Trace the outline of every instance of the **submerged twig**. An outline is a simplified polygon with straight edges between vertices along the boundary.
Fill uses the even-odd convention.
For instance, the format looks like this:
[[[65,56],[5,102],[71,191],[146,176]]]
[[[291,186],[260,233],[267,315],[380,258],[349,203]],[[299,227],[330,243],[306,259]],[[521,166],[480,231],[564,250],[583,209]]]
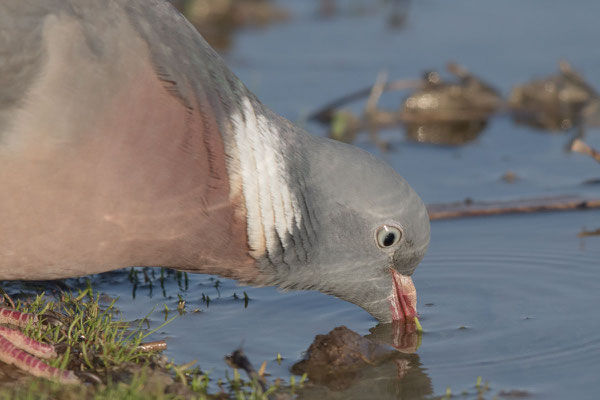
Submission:
[[[429,212],[430,220],[437,220],[470,217],[500,215],[506,214],[529,213],[556,211],[581,210],[595,209],[600,208],[600,199],[589,199],[577,197],[555,197],[549,198],[525,199],[513,201],[501,202],[475,202],[468,200],[464,202],[460,202],[441,204],[432,204],[427,207]]]

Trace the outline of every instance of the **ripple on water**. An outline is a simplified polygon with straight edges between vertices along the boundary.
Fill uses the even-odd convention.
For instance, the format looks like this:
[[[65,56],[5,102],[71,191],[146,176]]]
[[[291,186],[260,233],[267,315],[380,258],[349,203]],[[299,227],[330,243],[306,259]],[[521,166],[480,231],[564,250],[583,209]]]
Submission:
[[[570,373],[578,379],[589,374],[588,366],[600,363],[600,320],[597,313],[600,301],[600,238],[583,241],[576,236],[579,228],[589,221],[590,213],[567,213],[535,216],[518,216],[460,221],[431,225],[434,235],[429,253],[415,275],[415,283],[419,291],[420,313],[425,332],[420,353],[424,365],[433,370],[453,371],[449,375],[484,376],[531,387],[533,375],[543,377],[546,385],[561,374],[563,383]],[[484,231],[483,235],[471,235],[475,228]]]

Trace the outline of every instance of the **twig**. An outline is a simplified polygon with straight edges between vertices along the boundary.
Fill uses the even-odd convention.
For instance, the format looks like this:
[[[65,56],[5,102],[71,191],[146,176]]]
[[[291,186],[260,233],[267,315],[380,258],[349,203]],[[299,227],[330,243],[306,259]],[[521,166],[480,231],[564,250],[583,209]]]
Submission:
[[[241,349],[237,349],[232,353],[225,357],[225,361],[233,368],[236,368],[244,370],[250,378],[250,379],[255,380],[259,383],[264,393],[267,389],[265,380],[263,376],[256,371],[249,360]]]
[[[559,71],[572,82],[576,84],[586,91],[591,95],[597,98],[598,94],[594,88],[586,82],[582,75],[572,67],[568,61],[564,60],[559,60]]]
[[[308,116],[308,120],[319,121],[317,122],[326,123],[330,121],[334,111],[342,106],[369,96],[373,90],[373,86],[369,86],[364,88],[343,96],[327,104]],[[421,88],[423,84],[421,80],[400,80],[387,83],[382,89],[383,92],[392,91],[397,91],[409,89],[416,89]]]
[[[455,62],[448,62],[446,65],[446,69],[451,73],[457,77],[461,79],[465,79],[471,76],[470,72],[463,66]]]
[[[597,151],[578,138],[575,138],[572,142],[570,147],[571,151],[578,152],[589,156],[593,158],[598,162],[600,162],[600,152]]]
[[[583,230],[576,236],[580,237],[597,236],[600,236],[600,229],[598,229],[591,231]]]
[[[159,341],[157,341],[142,343],[138,345],[137,349],[141,351],[148,352],[156,352],[163,351],[167,349],[167,344],[164,339]]]
[[[379,73],[369,95],[368,99],[366,103],[364,111],[367,116],[375,111],[379,100],[385,88],[388,75],[386,70]]]
[[[509,214],[577,210],[587,210],[600,208],[600,199],[590,199],[564,196],[565,197],[527,199],[503,202],[477,202],[469,201],[453,203],[439,204],[432,204],[427,206],[430,218],[430,220],[437,220],[459,218],[498,215]]]
[[[380,140],[378,134],[378,124],[377,118],[378,112],[377,105],[385,87],[388,75],[386,71],[381,71],[378,75],[376,80],[372,88],[364,109],[364,117],[367,122],[367,128],[372,141],[376,144],[381,151],[387,151],[389,146],[388,144]]]
[[[7,302],[10,307],[10,308],[15,309],[16,307],[14,302],[8,293],[5,292],[4,289],[0,288],[0,296],[2,296],[0,302]]]

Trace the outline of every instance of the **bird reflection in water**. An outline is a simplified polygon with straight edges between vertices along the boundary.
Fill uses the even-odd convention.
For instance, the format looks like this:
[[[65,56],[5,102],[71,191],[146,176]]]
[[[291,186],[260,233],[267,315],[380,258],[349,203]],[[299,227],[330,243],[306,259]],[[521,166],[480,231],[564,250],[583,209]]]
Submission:
[[[380,324],[370,330],[370,334],[363,337],[345,327],[337,327],[326,335],[317,335],[306,353],[306,357],[291,368],[294,374],[307,374],[309,381],[300,393],[299,398],[353,399],[372,398],[382,399],[415,398],[431,395],[433,391],[431,381],[421,365],[419,357],[415,352],[420,344],[420,336],[414,324],[399,323]]]

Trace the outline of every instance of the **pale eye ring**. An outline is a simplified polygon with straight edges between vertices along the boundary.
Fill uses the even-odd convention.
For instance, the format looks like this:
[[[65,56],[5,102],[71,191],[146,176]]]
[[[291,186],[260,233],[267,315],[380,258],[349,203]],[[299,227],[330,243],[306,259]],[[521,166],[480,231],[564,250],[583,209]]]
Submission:
[[[401,239],[403,234],[401,229],[397,227],[390,225],[383,225],[379,227],[376,233],[376,239],[377,245],[381,248],[388,248],[398,243]]]

